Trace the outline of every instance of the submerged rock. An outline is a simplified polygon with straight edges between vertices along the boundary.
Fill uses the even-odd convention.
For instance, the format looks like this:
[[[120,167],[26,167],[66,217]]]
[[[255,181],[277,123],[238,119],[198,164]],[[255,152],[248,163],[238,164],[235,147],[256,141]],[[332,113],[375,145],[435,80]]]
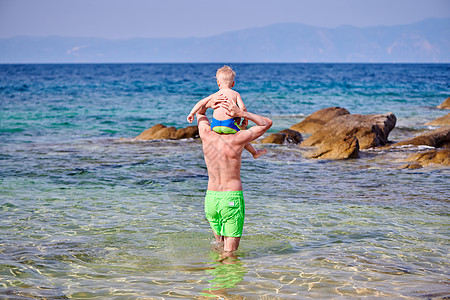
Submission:
[[[171,139],[195,138],[199,135],[197,126],[189,126],[185,128],[181,128],[177,130],[175,127],[168,127],[162,124],[157,124],[152,127],[144,131],[134,139],[139,140],[148,140]]]
[[[448,115],[443,116],[425,124],[425,125],[438,126],[450,126],[450,113],[446,114]]]
[[[422,145],[431,146],[437,148],[446,147],[450,148],[450,127],[443,127],[423,134],[408,140],[401,141],[393,145],[394,147],[408,145],[413,145],[418,146]]]
[[[448,97],[443,103],[437,106],[437,108],[444,109],[450,109],[450,97]]]
[[[329,107],[315,112],[307,117],[303,121],[290,127],[291,130],[299,131],[298,132],[311,134],[315,132],[324,126],[328,122],[342,115],[351,114],[345,108],[335,107]]]
[[[332,147],[332,142],[341,141],[345,140],[350,141],[349,137],[354,137],[358,139],[359,149],[365,149],[384,145],[388,143],[388,136],[390,132],[395,126],[396,122],[396,116],[392,113],[388,113],[386,114],[376,114],[368,115],[352,114],[342,115],[328,122],[320,129],[313,134],[300,145],[303,147],[321,147],[321,143]]]
[[[424,167],[421,164],[417,163],[408,163],[404,165],[403,165],[397,168],[400,169],[419,169]]]
[[[302,135],[298,132],[294,130],[289,129],[285,129],[277,133],[272,134],[268,136],[261,141],[261,143],[286,144],[284,143],[299,144],[303,141]]]
[[[450,166],[450,149],[434,149],[428,151],[411,155],[407,160],[408,162],[412,162],[411,164],[407,164],[405,168],[413,169],[414,168],[419,168],[423,166],[428,166],[432,164],[444,165],[445,166]]]

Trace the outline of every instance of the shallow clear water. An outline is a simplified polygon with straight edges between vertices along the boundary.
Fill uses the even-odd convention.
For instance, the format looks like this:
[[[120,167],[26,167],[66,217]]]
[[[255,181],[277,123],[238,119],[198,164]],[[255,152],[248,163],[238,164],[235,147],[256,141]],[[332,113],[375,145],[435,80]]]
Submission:
[[[200,141],[193,140],[136,142],[133,137],[158,122],[178,127],[187,126],[185,116],[197,100],[215,91],[215,64],[147,65],[0,65],[0,162],[0,296],[7,297],[146,299],[199,298],[211,294],[234,298],[280,298],[284,299],[315,298],[449,298],[449,169],[440,167],[411,170],[396,169],[408,154],[401,151],[364,150],[359,159],[343,161],[320,161],[303,158],[304,149],[288,145],[267,145],[268,153],[257,161],[244,152],[242,171],[246,209],[244,235],[236,258],[222,260],[213,249],[212,235],[202,210],[207,178]],[[389,136],[394,141],[428,129],[423,123],[448,113],[434,108],[447,97],[450,84],[450,65],[240,64],[234,66],[238,74],[236,87],[250,110],[270,116],[275,122],[272,132],[287,128],[318,109],[338,105],[354,113],[381,113],[392,111],[398,117],[397,127]]]

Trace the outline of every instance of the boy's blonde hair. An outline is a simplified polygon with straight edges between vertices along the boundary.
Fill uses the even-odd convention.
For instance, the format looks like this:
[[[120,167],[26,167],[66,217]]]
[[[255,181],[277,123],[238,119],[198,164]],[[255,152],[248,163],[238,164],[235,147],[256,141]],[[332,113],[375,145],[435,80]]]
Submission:
[[[234,81],[236,74],[232,69],[231,67],[225,65],[221,68],[218,69],[216,75],[216,79],[221,82],[226,83],[231,83]]]

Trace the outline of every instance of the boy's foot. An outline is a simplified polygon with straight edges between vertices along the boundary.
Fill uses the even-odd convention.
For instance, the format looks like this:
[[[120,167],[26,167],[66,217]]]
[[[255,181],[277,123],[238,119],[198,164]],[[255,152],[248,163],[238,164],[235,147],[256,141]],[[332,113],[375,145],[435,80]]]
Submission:
[[[256,153],[254,154],[253,155],[254,158],[256,159],[263,155],[267,153],[267,149],[262,149],[264,150],[256,150]]]

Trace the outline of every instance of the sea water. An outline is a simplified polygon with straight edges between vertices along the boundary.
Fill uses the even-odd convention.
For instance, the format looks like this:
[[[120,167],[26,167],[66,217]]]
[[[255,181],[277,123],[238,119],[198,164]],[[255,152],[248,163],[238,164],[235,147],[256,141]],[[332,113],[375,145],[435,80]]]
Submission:
[[[449,297],[449,228],[450,170],[438,166],[415,170],[398,169],[409,153],[373,149],[362,151],[358,160],[328,161],[307,159],[298,145],[255,145],[268,148],[268,153],[256,161],[244,150],[242,168],[246,213],[243,238],[235,257],[224,258],[214,249],[212,233],[204,215],[203,201],[208,178],[199,139],[137,142],[134,137],[144,130],[158,123],[179,128],[187,126],[186,116],[197,101],[216,91],[215,72],[221,64],[76,64],[72,65],[0,65],[0,297],[15,299],[35,298],[64,299],[156,299],[216,297],[238,299],[281,299],[442,298]],[[272,118],[275,122],[269,133],[288,128],[319,109],[334,106],[344,107],[352,113],[366,114],[394,112],[398,124],[388,137],[394,142],[434,129],[424,124],[448,112],[434,108],[450,95],[450,64],[231,64],[237,73],[236,86],[249,110]]]

